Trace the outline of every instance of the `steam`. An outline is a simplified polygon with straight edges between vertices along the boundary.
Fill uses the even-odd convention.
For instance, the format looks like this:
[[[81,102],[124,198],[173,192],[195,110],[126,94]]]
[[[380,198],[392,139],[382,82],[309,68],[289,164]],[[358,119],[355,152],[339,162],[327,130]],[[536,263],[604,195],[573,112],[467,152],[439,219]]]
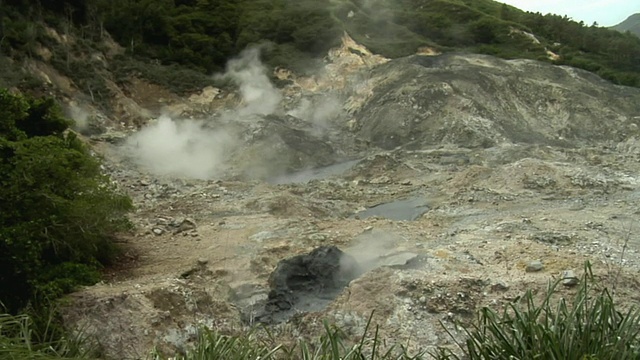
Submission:
[[[79,131],[84,131],[88,129],[89,125],[89,112],[83,109],[72,102],[69,105],[67,109],[67,116],[73,120],[74,120],[74,128]]]
[[[249,48],[241,53],[239,57],[228,62],[225,73],[214,76],[219,79],[229,80],[237,85],[242,101],[236,109],[225,111],[219,117],[203,120],[178,119],[165,115],[128,138],[126,145],[129,157],[140,166],[155,174],[202,179],[221,177],[226,171],[231,170],[248,177],[265,179],[280,175],[296,162],[296,166],[303,165],[295,155],[289,154],[287,146],[272,127],[262,133],[266,119],[261,117],[273,114],[284,114],[283,97],[279,90],[271,83],[267,69],[260,61],[260,48]],[[331,124],[343,111],[338,97],[324,95],[300,100],[297,106],[288,113],[309,123],[318,136],[330,129]]]
[[[282,95],[274,86],[267,75],[267,70],[260,60],[260,48],[250,48],[243,51],[237,59],[230,60],[227,66],[226,74],[217,76],[220,78],[228,78],[235,82],[238,86],[243,100],[244,106],[238,110],[238,115],[250,115],[252,114],[265,115],[273,114],[278,107],[282,99]]]
[[[345,252],[351,255],[361,266],[363,271],[367,271],[379,266],[380,260],[385,256],[393,253],[398,243],[402,242],[404,239],[398,235],[375,229],[363,233],[356,238],[353,246],[345,250]]]
[[[217,120],[202,121],[182,119],[175,119],[163,114],[157,121],[150,124],[129,138],[126,144],[130,157],[139,165],[158,175],[168,175],[202,179],[218,178],[226,169],[232,153],[240,147],[241,139],[229,130],[221,128],[212,128],[211,124]],[[228,79],[237,84],[242,98],[242,104],[239,108],[224,114],[224,122],[231,123],[229,127],[239,124],[239,119],[252,115],[268,115],[274,113],[279,107],[282,97],[280,93],[269,80],[266,67],[260,61],[259,48],[251,48],[242,52],[238,58],[230,60],[225,73],[216,76],[217,78]]]
[[[176,121],[166,116],[162,116],[158,121],[142,130],[129,138],[128,144],[134,155],[136,161],[150,171],[159,175],[179,175],[191,178],[206,179],[214,177],[223,171],[227,149],[233,148],[234,139],[225,132],[221,130],[206,129],[203,122],[196,121]]]
[[[324,96],[319,98],[315,98],[311,100],[306,98],[302,99],[296,108],[288,112],[289,115],[305,120],[311,123],[315,130],[320,133],[325,131],[330,127],[331,121],[335,119],[342,114],[342,105],[339,99],[334,96]]]

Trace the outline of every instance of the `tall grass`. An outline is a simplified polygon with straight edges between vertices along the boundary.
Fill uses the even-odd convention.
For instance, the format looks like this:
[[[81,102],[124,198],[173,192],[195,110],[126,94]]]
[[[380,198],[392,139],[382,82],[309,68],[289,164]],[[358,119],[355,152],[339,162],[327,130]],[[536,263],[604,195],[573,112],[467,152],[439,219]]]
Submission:
[[[0,314],[0,359],[5,360],[13,359],[18,360],[30,359],[43,360],[67,358],[76,359],[90,359],[90,350],[83,350],[85,342],[81,335],[75,336],[65,336],[61,334],[59,330],[53,329],[57,326],[54,319],[53,312],[51,312],[48,318],[42,318],[43,323],[41,326],[35,327],[31,316],[24,314],[18,315]]]
[[[478,314],[477,322],[463,328],[468,338],[464,343],[457,342],[462,357],[447,349],[440,348],[433,356],[438,360],[465,359],[475,360],[486,359],[504,360],[518,359],[587,360],[585,359],[610,360],[640,359],[640,311],[635,307],[623,313],[618,311],[612,297],[607,289],[596,292],[590,288],[594,278],[590,265],[586,264],[581,284],[574,298],[568,302],[564,297],[557,301],[551,301],[557,293],[558,282],[550,284],[543,300],[537,305],[530,290],[523,298],[524,305],[510,304],[500,313],[488,308],[483,308]]]
[[[374,332],[373,336],[368,338],[366,335],[371,325],[372,313],[360,341],[353,343],[349,342],[345,333],[339,328],[324,322],[324,334],[316,340],[311,342],[300,340],[295,345],[288,347],[277,343],[267,331],[267,340],[260,340],[254,331],[242,336],[226,336],[208,329],[203,329],[199,335],[196,347],[185,354],[171,359],[180,360],[209,360],[214,359],[237,360],[257,359],[264,360],[389,360],[417,360],[422,359],[422,354],[411,355],[401,346],[392,346],[381,352],[381,340],[377,326]],[[163,358],[160,354],[156,353],[153,360],[162,360]]]
[[[640,359],[640,311],[635,306],[625,312],[618,311],[609,290],[596,290],[590,264],[585,264],[585,271],[575,295],[569,300],[562,298],[558,288],[560,281],[550,284],[541,301],[537,301],[532,291],[527,292],[520,303],[510,303],[501,311],[484,308],[479,310],[476,323],[462,326],[466,340],[457,342],[458,349],[440,348],[428,354],[438,360],[548,360],[615,360]],[[265,328],[266,335],[258,333],[259,329],[237,336],[228,336],[207,328],[201,329],[194,348],[176,356],[169,357],[156,351],[150,356],[155,360],[258,360],[391,360],[416,360],[425,358],[423,353],[410,355],[402,346],[387,346],[386,339],[382,338],[378,327],[372,328],[372,314],[361,337],[355,343],[339,328],[324,321],[324,335],[310,341],[301,340],[290,346],[279,343]],[[91,359],[91,354],[82,351],[84,343],[82,337],[54,336],[55,332],[34,330],[32,320],[26,315],[0,315],[0,359],[58,359],[62,358]]]

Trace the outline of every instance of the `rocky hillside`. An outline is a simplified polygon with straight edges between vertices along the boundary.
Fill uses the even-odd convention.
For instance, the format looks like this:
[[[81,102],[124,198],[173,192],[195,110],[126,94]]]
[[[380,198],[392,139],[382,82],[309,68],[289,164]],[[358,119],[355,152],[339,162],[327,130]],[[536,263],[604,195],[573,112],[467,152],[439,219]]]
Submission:
[[[467,147],[490,147],[506,143],[518,143],[577,147],[604,141],[622,141],[631,135],[637,134],[640,114],[639,91],[633,88],[614,86],[586,71],[564,66],[554,66],[531,60],[504,60],[482,55],[449,54],[431,57],[414,56],[390,62],[373,70],[366,81],[371,87],[371,96],[354,116],[359,136],[382,148],[391,149],[401,146],[419,149],[446,143]]]
[[[616,299],[623,307],[637,301],[640,240],[634,225],[639,221],[640,90],[611,84],[586,71],[529,60],[504,60],[484,55],[447,54],[386,59],[344,35],[342,45],[329,51],[325,66],[310,77],[278,68],[273,75],[281,86],[270,83],[271,69],[260,63],[254,50],[230,62],[223,77],[236,84],[237,91],[209,87],[186,98],[171,96],[164,89],[138,80],[129,88],[129,102],[152,116],[166,114],[137,130],[112,129],[91,138],[95,150],[105,157],[105,170],[135,200],[137,232],[127,240],[133,264],[102,283],[75,293],[65,313],[66,322],[96,340],[107,359],[143,358],[153,346],[167,355],[191,346],[199,326],[205,325],[226,333],[238,333],[259,322],[268,324],[277,341],[288,342],[322,332],[322,318],[338,324],[353,341],[361,334],[371,313],[382,337],[395,339],[415,351],[452,343],[442,326],[458,336],[453,323],[473,321],[475,311],[486,305],[497,309],[518,299],[528,290],[544,290],[549,280],[567,278],[559,294],[569,298],[586,260],[592,261],[597,279],[614,287]]]
[[[295,17],[276,6],[274,18],[294,18],[319,27],[329,11],[337,38],[313,50],[322,57],[309,63],[310,53],[299,52],[316,32],[277,33],[260,14],[234,18],[242,24],[263,24],[256,34],[228,22],[229,52],[216,59],[216,76],[202,76],[198,63],[207,52],[193,52],[195,44],[209,44],[207,37],[192,36],[210,21],[193,10],[215,2],[186,2],[174,16],[166,16],[170,2],[156,2],[137,12],[115,7],[126,2],[98,2],[112,10],[101,22],[92,11],[71,12],[66,22],[46,22],[47,11],[14,11],[2,26],[0,82],[15,91],[54,96],[77,123],[76,129],[104,162],[102,170],[135,201],[134,232],[124,239],[128,262],[108,272],[105,281],[72,294],[63,313],[67,327],[84,332],[107,359],[144,359],[152,348],[169,355],[192,346],[200,325],[228,333],[241,333],[257,323],[267,323],[274,338],[284,343],[321,333],[324,318],[340,326],[353,341],[361,335],[371,313],[382,337],[406,344],[411,352],[452,343],[442,326],[460,339],[454,323],[473,321],[475,311],[486,305],[497,310],[520,299],[528,289],[540,295],[550,280],[565,279],[559,295],[571,297],[586,260],[592,261],[599,286],[609,285],[623,308],[637,302],[640,241],[636,227],[640,219],[640,89],[605,81],[637,85],[636,38],[552,16],[525,13],[487,1],[331,1],[331,8],[315,7],[308,17]],[[248,46],[260,30],[277,35],[273,47]],[[121,15],[134,16],[113,40],[101,25],[113,29]],[[438,6],[442,18],[414,18],[403,6],[423,15]],[[176,65],[176,54],[192,54],[189,68]],[[38,23],[21,23],[22,14],[44,17]],[[304,65],[303,71],[278,60],[285,58]],[[296,14],[310,14],[304,7],[291,7]],[[460,16],[467,17],[469,27],[460,27]],[[248,12],[253,2],[237,2]],[[32,3],[17,1],[27,10]],[[235,14],[236,6],[223,9]]]
[[[637,13],[630,16],[624,21],[612,27],[612,29],[622,32],[628,31],[637,36],[640,37],[640,13]]]

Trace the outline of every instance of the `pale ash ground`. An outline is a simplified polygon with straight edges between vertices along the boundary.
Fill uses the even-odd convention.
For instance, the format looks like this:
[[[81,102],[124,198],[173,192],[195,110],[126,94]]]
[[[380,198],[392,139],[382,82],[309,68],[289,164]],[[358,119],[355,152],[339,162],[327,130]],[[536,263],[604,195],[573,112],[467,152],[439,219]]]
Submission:
[[[614,284],[616,297],[623,306],[638,302],[638,228],[640,213],[640,145],[632,124],[622,123],[626,135],[608,142],[578,147],[503,143],[484,149],[468,149],[454,145],[427,145],[414,150],[383,150],[352,143],[341,133],[330,141],[359,162],[341,174],[308,183],[274,185],[262,180],[246,180],[239,161],[217,180],[192,180],[150,175],[119,154],[117,146],[99,140],[95,149],[106,157],[106,170],[134,199],[138,211],[132,216],[138,231],[125,240],[137,257],[135,265],[113,275],[108,281],[75,293],[66,318],[88,334],[96,334],[105,354],[118,359],[144,358],[153,345],[169,351],[190,345],[200,324],[233,334],[247,327],[241,321],[252,301],[263,299],[268,289],[268,277],[279,260],[332,243],[362,261],[402,265],[403,255],[420,256],[416,266],[378,266],[352,282],[324,311],[296,315],[289,323],[274,327],[274,335],[285,342],[322,333],[322,318],[333,320],[355,338],[362,333],[368,317],[375,309],[374,322],[381,325],[381,336],[407,344],[413,350],[451,343],[439,322],[451,327],[454,320],[469,321],[481,306],[499,307],[533,289],[541,295],[548,282],[558,278],[563,270],[574,270],[580,277],[585,260],[592,261],[595,274],[606,284]],[[349,43],[333,54],[333,68],[317,80],[297,79],[283,91],[286,101],[296,102],[300,97],[347,87],[351,78],[387,62],[359,49],[361,56],[348,52]],[[394,82],[382,75],[354,88],[344,104],[347,115],[342,132],[371,131],[374,143],[376,128],[367,129],[366,119],[357,118],[371,101],[384,101],[375,94],[375,87]],[[406,198],[423,199],[430,209],[414,221],[392,221],[381,217],[360,219],[353,215],[369,206]],[[215,93],[210,98],[186,100],[166,96],[163,100],[177,112],[216,111],[239,104],[237,95]],[[152,111],[158,100],[146,91],[154,86],[137,81],[130,90],[138,105]],[[478,117],[469,117],[472,138],[497,138],[492,129],[477,130]],[[526,265],[537,259],[545,265],[541,272],[525,272]],[[196,227],[187,226],[179,232],[177,227],[185,217],[194,220]],[[559,296],[572,296],[575,288],[561,287]],[[462,129],[451,136],[454,141],[469,134]],[[544,124],[536,124],[541,134],[547,131]]]

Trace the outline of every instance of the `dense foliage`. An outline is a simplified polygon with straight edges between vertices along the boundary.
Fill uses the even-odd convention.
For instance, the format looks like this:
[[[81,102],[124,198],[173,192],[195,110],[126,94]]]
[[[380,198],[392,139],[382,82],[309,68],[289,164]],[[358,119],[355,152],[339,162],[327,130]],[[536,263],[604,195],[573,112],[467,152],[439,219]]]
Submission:
[[[634,35],[576,21],[564,16],[526,12],[491,0],[63,0],[40,2],[22,0],[0,1],[0,13],[7,14],[0,18],[0,50],[20,49],[24,53],[32,53],[35,42],[46,42],[47,35],[31,20],[42,20],[60,28],[75,27],[88,42],[99,39],[106,29],[131,55],[147,59],[154,59],[165,65],[178,64],[209,72],[221,70],[229,58],[236,55],[248,45],[268,41],[273,45],[266,49],[266,60],[272,65],[284,65],[299,70],[312,58],[323,54],[338,41],[344,31],[374,51],[390,57],[398,57],[415,53],[419,47],[428,46],[444,51],[465,51],[485,53],[505,58],[530,58],[583,68],[619,84],[640,86],[640,39]],[[549,55],[548,50],[554,52],[558,58]]]
[[[101,173],[99,162],[75,134],[66,130],[69,124],[51,99],[39,100],[25,98],[0,89],[0,203],[2,207],[0,214],[0,300],[9,311],[14,312],[22,308],[31,299],[55,298],[72,290],[75,286],[95,283],[99,275],[97,271],[102,265],[110,262],[117,253],[113,240],[116,233],[129,228],[125,215],[132,205],[127,197],[118,195],[107,177]]]

